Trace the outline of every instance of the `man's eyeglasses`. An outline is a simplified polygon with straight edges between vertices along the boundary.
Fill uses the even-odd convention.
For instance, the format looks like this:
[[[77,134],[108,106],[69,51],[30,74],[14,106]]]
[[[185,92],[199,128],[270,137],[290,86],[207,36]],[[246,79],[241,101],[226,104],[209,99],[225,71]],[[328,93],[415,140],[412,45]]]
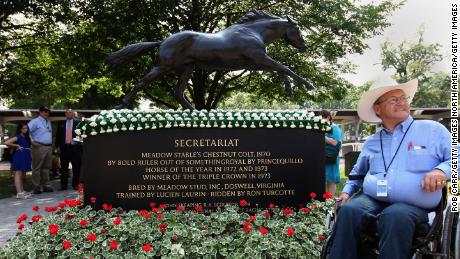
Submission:
[[[374,103],[376,104],[380,104],[384,102],[387,102],[391,104],[395,104],[400,102],[407,103],[411,96],[407,96],[403,95],[404,96],[396,97],[391,97],[385,100],[380,101],[378,100]]]

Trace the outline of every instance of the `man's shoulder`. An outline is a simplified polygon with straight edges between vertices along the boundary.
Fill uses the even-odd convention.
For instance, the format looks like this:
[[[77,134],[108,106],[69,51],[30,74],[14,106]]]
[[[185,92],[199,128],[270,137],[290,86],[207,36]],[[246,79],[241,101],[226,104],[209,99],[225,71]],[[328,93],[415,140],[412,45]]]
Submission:
[[[430,128],[433,129],[438,129],[447,130],[444,125],[436,121],[432,120],[415,120],[414,122],[414,126],[415,126],[426,129]]]

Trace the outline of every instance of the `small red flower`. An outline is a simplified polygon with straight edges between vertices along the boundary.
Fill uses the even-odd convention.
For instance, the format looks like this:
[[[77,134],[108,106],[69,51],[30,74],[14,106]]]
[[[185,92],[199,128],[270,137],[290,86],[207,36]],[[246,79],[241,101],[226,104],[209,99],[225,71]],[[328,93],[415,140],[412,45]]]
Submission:
[[[111,211],[112,209],[112,205],[111,205],[104,203],[102,206],[102,208],[106,211]]]
[[[117,217],[113,222],[114,225],[119,225],[121,222],[121,218],[119,217]]]
[[[271,215],[269,212],[265,212],[264,211],[263,216],[268,217],[272,216]]]
[[[160,209],[161,208],[156,208],[152,207],[151,210],[153,212],[157,213]]]
[[[84,187],[83,183],[79,183],[81,184],[78,184],[78,189],[77,187],[78,191],[78,192],[82,192]]]
[[[88,223],[86,219],[82,219],[79,223],[80,227],[83,227],[87,225],[87,223]]]
[[[111,241],[109,245],[110,249],[114,250],[118,248],[119,243],[115,241]]]
[[[311,205],[313,206],[311,207],[317,208],[317,204],[315,203]]]
[[[95,198],[97,197],[91,197],[90,199],[91,203],[95,203],[97,199]]]
[[[301,211],[306,213],[310,213],[312,211],[308,208],[305,207],[300,209]]]
[[[252,221],[255,221],[256,219],[256,217],[254,216],[250,216],[250,220]]]
[[[295,234],[295,230],[291,228],[288,228],[287,231],[287,235],[290,236],[294,235]]]
[[[19,224],[20,223],[28,218],[29,217],[25,214],[22,215],[18,218],[16,222]]]
[[[315,194],[317,193],[311,192],[310,194],[310,198],[314,199],[317,195]]]
[[[71,200],[65,199],[64,202],[67,206],[72,207],[78,206],[82,204],[82,202],[78,200]]]
[[[59,208],[56,206],[52,207],[45,207],[44,209],[45,211],[51,213],[49,212],[53,212],[57,210]]]
[[[247,221],[245,221],[243,225],[243,227],[249,227],[250,225],[251,224]]]
[[[270,203],[269,206],[270,209],[273,209],[277,207],[272,203]]]
[[[262,226],[259,230],[260,233],[263,234],[268,234],[269,231],[267,231],[269,230],[263,227]]]
[[[243,207],[247,206],[247,201],[243,199],[242,198],[239,202],[239,204],[242,208]]]
[[[165,222],[159,224],[160,229],[161,228],[167,228],[168,224],[167,226],[167,223],[163,223]]]
[[[243,230],[244,231],[248,233],[252,232],[252,228],[248,227],[244,227]]]
[[[66,207],[66,203],[62,202],[64,203],[60,203],[58,204],[56,209],[57,211],[57,208],[61,208],[62,209]]]
[[[39,221],[43,218],[42,217],[41,215],[36,215],[32,217],[32,222],[34,222],[34,223]]]
[[[196,212],[200,212],[203,211],[203,206],[199,205],[196,205],[194,209],[195,209]]]
[[[69,249],[71,246],[71,241],[67,240],[65,241],[64,241],[62,245],[64,250]]]
[[[150,215],[148,211],[146,210],[141,210],[140,212],[139,210],[139,215],[143,217],[147,220],[150,218]]]
[[[177,240],[178,236],[177,238],[177,235],[173,235],[172,234],[171,239],[176,240]]]
[[[73,215],[65,215],[65,220],[69,221],[73,219],[75,216]]]
[[[151,244],[145,244],[142,246],[142,250],[146,252],[150,252],[152,248]]]
[[[166,228],[160,228],[159,232],[160,231],[162,233],[166,232]]]
[[[318,240],[322,241],[326,239],[325,238],[323,235],[319,234],[318,235]]]
[[[34,211],[38,211],[39,210],[39,206],[35,205],[37,206],[35,206],[31,209]]]
[[[334,197],[332,193],[328,192],[326,192],[323,194],[323,198],[326,199],[330,199]]]
[[[178,205],[180,206],[177,206],[176,210],[182,212],[186,209],[185,208],[183,205]]]
[[[167,208],[167,205],[163,204],[161,204],[160,203],[159,208],[164,210],[165,209]]]
[[[162,219],[163,218],[163,214],[162,213],[158,213],[157,216],[158,219]]]
[[[150,201],[149,206],[153,208],[156,204],[155,202],[151,202]]]
[[[59,230],[59,226],[55,224],[50,224],[49,226],[49,230],[50,234],[57,234]]]
[[[283,210],[283,214],[286,215],[292,214],[295,212],[291,209],[287,208]]]
[[[91,233],[87,235],[86,238],[87,241],[95,241],[97,239],[97,235],[93,233]]]
[[[26,226],[23,224],[19,224],[18,229],[21,230]]]

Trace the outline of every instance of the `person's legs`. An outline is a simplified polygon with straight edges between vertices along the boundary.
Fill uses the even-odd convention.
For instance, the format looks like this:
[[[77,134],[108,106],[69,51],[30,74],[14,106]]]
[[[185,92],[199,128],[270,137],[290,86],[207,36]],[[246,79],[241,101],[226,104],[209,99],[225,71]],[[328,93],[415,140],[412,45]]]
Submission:
[[[24,192],[23,185],[22,177],[23,175],[22,171],[15,171],[14,174],[14,179],[16,190],[18,194]]]
[[[376,215],[382,211],[387,204],[373,199],[363,193],[361,193],[351,199],[338,209],[337,221],[335,225],[333,236],[333,243],[330,258],[333,259],[356,259],[358,256],[358,243],[360,239],[360,232],[364,229],[371,223],[376,220]]]
[[[379,238],[380,236],[379,247],[379,251],[380,253],[379,258],[401,259],[410,258],[410,252],[412,245],[413,237],[416,225],[422,223],[428,222],[428,212],[424,209],[401,203],[395,203],[385,208],[379,216],[378,224]]]
[[[43,147],[43,161],[44,159],[40,173],[40,177],[41,177],[40,181],[40,185],[43,187],[43,191],[48,192],[52,192],[53,190],[49,185],[48,187],[49,181],[49,173],[51,169],[52,163],[52,147],[50,146],[47,146]]]
[[[67,189],[68,185],[69,171],[68,166],[69,168],[69,158],[68,149],[65,147],[64,146],[61,150],[60,158],[61,164],[61,179],[60,177],[61,183],[61,187],[63,190]]]
[[[43,146],[40,146],[36,147],[32,146],[31,150],[32,164],[32,181],[34,188],[34,193],[37,194],[41,193],[40,182],[41,184],[41,170],[44,160],[44,154],[42,151]]]

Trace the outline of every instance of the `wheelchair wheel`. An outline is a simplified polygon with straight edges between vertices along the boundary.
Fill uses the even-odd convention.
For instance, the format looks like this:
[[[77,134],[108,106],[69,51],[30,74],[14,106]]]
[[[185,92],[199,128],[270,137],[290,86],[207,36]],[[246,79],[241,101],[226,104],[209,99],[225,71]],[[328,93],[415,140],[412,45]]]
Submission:
[[[451,250],[452,231],[456,214],[452,212],[451,213],[451,209],[450,205],[449,205],[446,210],[446,211],[443,224],[442,234],[441,245],[441,250],[442,254],[446,256],[447,259],[453,258],[453,250]]]
[[[331,247],[332,249],[332,235],[329,235],[325,241],[322,247],[321,254],[321,255],[320,259],[328,259],[330,255]]]

